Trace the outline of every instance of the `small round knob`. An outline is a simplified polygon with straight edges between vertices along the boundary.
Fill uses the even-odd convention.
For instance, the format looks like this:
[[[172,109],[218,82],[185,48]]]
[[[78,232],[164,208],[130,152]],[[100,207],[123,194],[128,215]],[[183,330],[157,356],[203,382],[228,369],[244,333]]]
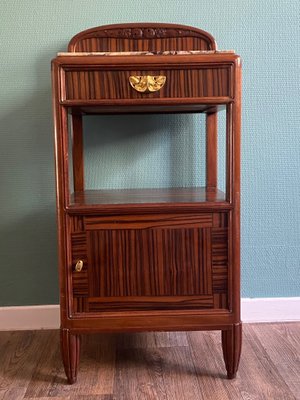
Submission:
[[[83,262],[82,260],[78,260],[75,266],[75,270],[76,272],[80,272],[82,270],[83,266]]]

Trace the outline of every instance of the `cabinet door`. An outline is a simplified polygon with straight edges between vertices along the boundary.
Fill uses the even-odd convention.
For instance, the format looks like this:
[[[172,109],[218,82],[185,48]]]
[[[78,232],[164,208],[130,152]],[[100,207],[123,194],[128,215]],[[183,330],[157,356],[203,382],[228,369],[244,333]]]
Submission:
[[[84,232],[72,234],[73,264],[80,258],[85,262],[82,272],[73,272],[73,292],[75,312],[123,311],[128,310],[195,309],[215,309],[216,295],[220,285],[220,250],[223,245],[220,241],[220,234],[213,229],[213,213],[205,213],[194,215],[179,215],[104,217],[84,217]],[[215,237],[215,245],[211,242]]]

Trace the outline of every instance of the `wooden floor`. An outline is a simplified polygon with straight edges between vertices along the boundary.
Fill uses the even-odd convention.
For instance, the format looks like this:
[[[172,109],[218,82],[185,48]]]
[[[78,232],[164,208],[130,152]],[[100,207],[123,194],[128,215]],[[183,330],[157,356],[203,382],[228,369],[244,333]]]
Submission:
[[[254,400],[264,399],[271,400],[300,399],[300,323],[287,323],[283,324],[244,324],[243,348],[238,377],[230,382],[226,379],[221,350],[220,332],[160,333],[94,335],[83,337],[78,382],[72,386],[66,383],[60,357],[58,331],[0,332],[0,399],[16,400],[21,399],[84,400],[132,400],[136,399],[189,400],[225,400],[229,399]]]

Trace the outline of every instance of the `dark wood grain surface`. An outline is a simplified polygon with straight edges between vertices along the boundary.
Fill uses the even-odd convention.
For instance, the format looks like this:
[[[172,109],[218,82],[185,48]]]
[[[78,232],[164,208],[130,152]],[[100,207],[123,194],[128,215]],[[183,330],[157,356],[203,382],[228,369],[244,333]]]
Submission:
[[[133,69],[125,71],[102,71],[100,63],[99,67],[95,66],[93,70],[86,71],[82,68],[77,70],[67,71],[65,73],[66,96],[64,100],[94,100],[132,99],[181,98],[222,97],[230,96],[230,67],[218,68],[194,68],[178,70],[172,69],[145,69],[141,70]],[[132,88],[129,82],[129,77],[132,76],[155,76],[162,75],[166,77],[166,84],[158,91],[150,93],[142,93],[138,92]]]

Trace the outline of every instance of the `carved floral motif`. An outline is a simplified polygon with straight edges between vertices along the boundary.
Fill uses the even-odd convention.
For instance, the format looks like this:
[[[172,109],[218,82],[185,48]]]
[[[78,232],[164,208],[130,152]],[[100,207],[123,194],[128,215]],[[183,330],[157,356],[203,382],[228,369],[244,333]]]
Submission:
[[[155,38],[191,36],[198,36],[195,32],[188,30],[177,29],[171,28],[170,29],[166,28],[154,28],[149,27],[145,28],[139,28],[107,29],[93,34],[99,37],[129,38],[137,39],[148,38]]]

